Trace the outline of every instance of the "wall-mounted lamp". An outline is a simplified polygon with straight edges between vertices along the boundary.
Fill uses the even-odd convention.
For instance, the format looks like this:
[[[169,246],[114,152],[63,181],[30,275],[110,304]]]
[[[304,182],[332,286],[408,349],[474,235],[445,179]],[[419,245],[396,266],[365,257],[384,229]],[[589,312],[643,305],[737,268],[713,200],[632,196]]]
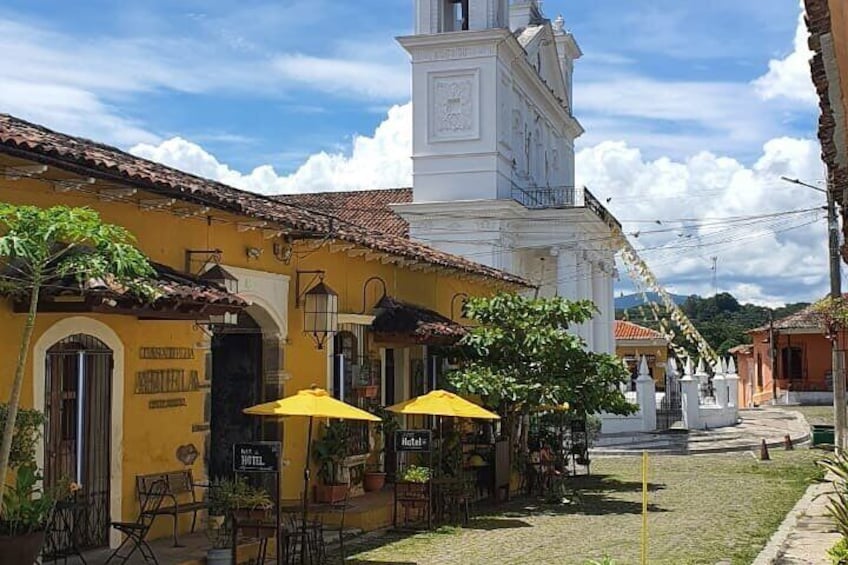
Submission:
[[[187,273],[202,273],[206,266],[210,263],[219,264],[223,253],[221,249],[211,249],[195,250],[187,249],[184,253],[184,271]],[[195,255],[205,255],[202,266],[196,272],[192,268],[192,264]]]
[[[263,252],[263,248],[249,246],[245,248],[245,253],[248,260],[258,260],[261,256]]]
[[[457,293],[451,298],[450,311],[450,318],[452,321],[456,321],[455,314],[455,303],[457,298],[461,298],[461,303],[459,312],[460,318],[464,318],[463,310],[467,300],[469,299],[469,294],[460,292],[462,293]]]
[[[276,260],[285,264],[290,264],[293,253],[293,246],[291,238],[287,236],[286,238],[281,241],[275,241],[272,247],[273,255]]]
[[[328,337],[338,332],[338,295],[324,283],[322,276],[321,281],[304,294],[304,332],[310,335],[315,342],[318,349],[322,350]]]
[[[364,314],[367,308],[366,299],[368,285],[373,282],[378,282],[382,287],[382,293],[380,297],[377,301],[378,303],[387,296],[387,289],[385,281],[381,277],[377,276],[373,276],[368,279],[364,282],[363,288],[362,309],[357,314]]]
[[[238,279],[220,265],[216,264],[199,276],[202,280],[214,283],[226,289],[228,293],[237,294],[238,292]]]

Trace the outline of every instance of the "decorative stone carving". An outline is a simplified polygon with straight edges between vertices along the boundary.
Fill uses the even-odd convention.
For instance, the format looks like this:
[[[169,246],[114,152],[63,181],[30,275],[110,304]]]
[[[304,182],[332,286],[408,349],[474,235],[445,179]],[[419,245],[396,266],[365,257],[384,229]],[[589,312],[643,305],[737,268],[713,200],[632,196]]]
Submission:
[[[478,106],[477,101],[478,85],[477,72],[462,74],[432,77],[431,138],[437,140],[475,139],[479,136],[478,125]]]

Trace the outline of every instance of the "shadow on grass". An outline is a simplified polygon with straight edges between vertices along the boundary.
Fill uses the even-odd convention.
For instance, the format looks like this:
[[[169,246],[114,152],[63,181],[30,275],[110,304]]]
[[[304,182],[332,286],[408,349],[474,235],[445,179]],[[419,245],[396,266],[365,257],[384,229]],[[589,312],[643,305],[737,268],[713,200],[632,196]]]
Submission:
[[[520,528],[532,528],[533,526],[527,522],[519,519],[504,517],[484,517],[480,518],[475,518],[469,521],[469,523],[463,526],[464,529],[477,530],[494,530]]]
[[[582,476],[576,477],[569,480],[565,483],[567,489],[572,489],[579,492],[586,491],[639,492],[643,489],[641,481],[622,481],[614,478],[610,475],[601,475]],[[665,484],[649,483],[648,488],[649,492],[654,492],[665,489]]]

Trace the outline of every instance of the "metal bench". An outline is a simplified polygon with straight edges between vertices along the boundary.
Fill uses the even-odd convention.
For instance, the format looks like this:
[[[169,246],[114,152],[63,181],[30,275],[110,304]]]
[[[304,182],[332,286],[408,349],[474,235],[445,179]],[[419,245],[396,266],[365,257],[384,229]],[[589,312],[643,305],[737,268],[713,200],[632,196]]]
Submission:
[[[194,483],[191,469],[136,476],[136,482],[137,492],[141,506],[144,506],[146,493],[151,492],[152,486],[161,481],[165,485],[164,502],[154,511],[154,517],[164,515],[171,516],[173,523],[173,530],[174,546],[179,548],[178,527],[178,515],[188,513],[193,513],[191,533],[195,531],[197,517],[197,513],[207,508],[207,502],[197,497],[197,488],[208,488],[209,485]]]

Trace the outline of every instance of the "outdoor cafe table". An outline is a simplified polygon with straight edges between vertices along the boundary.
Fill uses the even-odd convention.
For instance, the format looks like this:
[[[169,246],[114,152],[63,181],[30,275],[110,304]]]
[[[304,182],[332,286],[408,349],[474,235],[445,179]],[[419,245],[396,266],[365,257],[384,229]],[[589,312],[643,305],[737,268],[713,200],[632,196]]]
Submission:
[[[283,500],[278,507],[282,518],[287,515],[292,519],[285,521],[281,520],[278,540],[282,540],[282,549],[281,553],[282,563],[289,564],[307,563],[314,564],[322,562],[322,556],[317,549],[317,545],[312,547],[307,538],[316,522],[308,524],[305,529],[299,519],[303,508],[301,500]],[[276,537],[274,532],[276,525],[275,515],[272,514],[262,519],[240,518],[234,517],[232,552],[233,562],[237,562],[238,533],[245,530],[258,532],[256,536],[246,536],[259,539],[260,549],[260,557],[265,554],[268,539]],[[323,510],[331,507],[330,504],[319,503],[310,505],[310,510],[319,513]],[[290,546],[288,542],[293,539],[297,540],[297,536],[301,536],[300,542]],[[316,523],[320,527],[321,523]],[[320,540],[315,541],[320,544]]]

